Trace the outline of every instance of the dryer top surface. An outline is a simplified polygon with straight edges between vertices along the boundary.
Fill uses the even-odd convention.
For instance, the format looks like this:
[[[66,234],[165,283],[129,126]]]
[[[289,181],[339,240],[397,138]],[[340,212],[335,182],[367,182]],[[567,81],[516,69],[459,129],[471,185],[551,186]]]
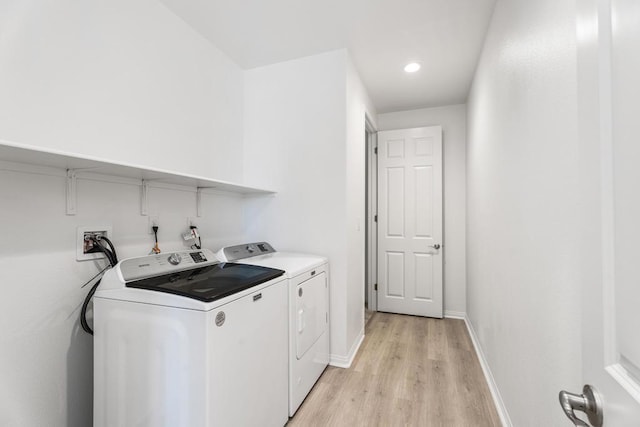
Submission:
[[[328,263],[328,259],[322,256],[289,252],[281,252],[275,251],[270,245],[266,244],[266,252],[259,249],[250,254],[238,255],[243,258],[235,258],[237,250],[243,251],[247,248],[260,248],[265,242],[253,244],[238,245],[234,247],[223,248],[216,254],[219,259],[223,261],[231,261],[238,263],[250,264],[284,270],[286,278],[292,278],[318,267],[324,264]],[[230,257],[236,259],[227,259]]]
[[[295,277],[306,272],[311,269],[316,268],[328,262],[326,258],[314,255],[283,252],[278,252],[274,253],[261,255],[237,261],[243,263],[279,269],[285,271],[285,276],[289,278]]]

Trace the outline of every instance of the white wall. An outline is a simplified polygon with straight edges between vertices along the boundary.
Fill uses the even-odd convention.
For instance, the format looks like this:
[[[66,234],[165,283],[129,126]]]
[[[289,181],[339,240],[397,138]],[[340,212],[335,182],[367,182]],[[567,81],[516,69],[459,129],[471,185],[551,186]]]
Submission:
[[[305,252],[327,256],[330,261],[331,345],[333,352],[344,353],[346,345],[346,291],[347,287],[346,204],[344,185],[346,181],[345,158],[345,74],[346,54],[342,50],[250,70],[246,72],[245,87],[245,165],[245,184],[265,186],[277,190],[277,196],[253,200],[247,212],[247,240],[265,240],[271,242],[277,250]]]
[[[65,180],[63,171],[53,176],[9,171],[0,169],[0,198],[3,208],[0,212],[0,282],[3,294],[0,304],[0,375],[0,426],[90,426],[92,422],[92,338],[80,329],[78,321],[81,303],[89,289],[80,286],[98,272],[103,262],[75,262],[75,235],[77,226],[112,225],[113,239],[120,258],[146,255],[153,245],[153,236],[148,233],[148,219],[139,214],[140,188],[138,183],[115,183],[85,180],[78,180],[78,215],[65,216]],[[171,189],[150,187],[149,196],[149,212],[160,217],[159,241],[163,252],[186,248],[179,234],[186,232],[187,218],[196,218],[196,196],[194,189]],[[203,194],[203,217],[195,219],[206,248],[217,248],[242,240],[243,229],[238,219],[242,216],[244,200],[237,195]]]
[[[154,0],[76,2],[78,1],[13,0],[0,5],[0,139],[107,159],[235,181],[242,179],[242,137],[243,71],[170,12]],[[65,182],[62,171],[38,171],[46,175],[24,173],[28,168],[0,164],[0,284],[3,294],[0,305],[0,426],[89,426],[92,422],[92,339],[78,328],[79,306],[89,289],[79,287],[99,270],[94,262],[75,262],[75,237],[77,225],[111,224],[114,241],[121,257],[147,254],[153,244],[146,217],[140,216],[140,188],[138,182],[110,183],[79,180],[77,216],[65,216]],[[204,217],[197,221],[206,247],[214,249],[243,240],[243,199],[227,195],[203,195]],[[184,247],[179,234],[185,230],[187,217],[196,217],[194,190],[150,189],[149,212],[160,217],[160,247],[165,251]]]
[[[243,76],[240,68],[156,0],[99,0],[90,2],[34,0],[8,0],[0,8],[0,139],[106,159],[234,181],[242,178],[242,104]]]
[[[596,213],[580,209],[585,186],[579,179],[581,146],[577,138],[576,61],[576,26],[575,3],[544,0],[533,2],[498,0],[468,101],[467,179],[467,308],[469,317],[514,426],[564,426],[567,421],[558,404],[557,395],[560,389],[580,390],[581,357],[580,296],[582,270],[588,266],[579,261],[590,233],[598,234]]]
[[[347,281],[348,286],[347,295],[347,344],[349,348],[348,358],[352,357],[364,334],[365,267],[366,249],[365,245],[366,223],[366,142],[365,124],[368,117],[372,126],[376,126],[375,110],[351,60],[348,57],[346,72],[346,162],[346,188],[347,218]]]
[[[347,363],[362,330],[364,297],[364,114],[365,95],[353,70],[349,71],[348,53],[341,50],[250,70],[246,74],[245,99],[245,182],[249,185],[264,186],[278,190],[278,195],[252,201],[246,215],[248,240],[269,240],[277,249],[313,253],[328,256],[330,261],[331,349],[334,361]]]
[[[412,110],[388,113],[378,115],[378,130],[388,130],[441,125],[443,130],[443,166],[444,235],[443,247],[444,259],[444,305],[445,315],[462,316],[466,311],[466,258],[465,254],[466,164],[466,105],[454,105],[442,107]]]

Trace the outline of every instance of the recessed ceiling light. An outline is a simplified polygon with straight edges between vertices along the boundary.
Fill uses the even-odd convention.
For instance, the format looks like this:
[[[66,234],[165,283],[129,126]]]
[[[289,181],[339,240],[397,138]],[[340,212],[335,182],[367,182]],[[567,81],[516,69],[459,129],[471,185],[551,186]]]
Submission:
[[[421,67],[421,65],[419,63],[414,62],[407,64],[404,68],[405,72],[412,73],[418,71]]]

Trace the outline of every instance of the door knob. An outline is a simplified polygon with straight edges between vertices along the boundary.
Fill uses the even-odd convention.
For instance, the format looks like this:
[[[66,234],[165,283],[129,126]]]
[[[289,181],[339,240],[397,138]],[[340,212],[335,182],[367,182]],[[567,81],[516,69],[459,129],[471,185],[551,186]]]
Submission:
[[[441,246],[440,244],[436,244],[429,246],[430,247],[436,249],[434,250],[439,250]]]
[[[586,384],[583,388],[583,394],[579,395],[562,390],[559,394],[559,400],[563,410],[568,418],[573,422],[575,426],[584,427],[603,427],[603,417],[602,400],[600,395],[594,387]],[[574,411],[579,411],[583,412],[587,415],[590,425],[577,417]]]

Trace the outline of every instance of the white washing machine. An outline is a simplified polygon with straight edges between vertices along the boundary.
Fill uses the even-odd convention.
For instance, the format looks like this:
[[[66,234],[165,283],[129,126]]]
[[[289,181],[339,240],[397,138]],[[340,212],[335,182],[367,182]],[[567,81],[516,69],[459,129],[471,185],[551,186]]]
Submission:
[[[329,267],[327,258],[318,256],[293,253],[278,252],[267,242],[259,242],[226,247],[217,252],[216,256],[221,260],[256,265],[284,270],[288,280],[289,330],[289,416],[293,416],[313,386],[329,363],[330,336],[329,331],[329,292],[328,288],[329,278]]]
[[[197,250],[127,259],[106,273],[94,297],[94,426],[204,427],[223,426],[282,426],[288,421],[288,343],[287,282],[281,270],[235,263],[220,263],[210,250]]]

